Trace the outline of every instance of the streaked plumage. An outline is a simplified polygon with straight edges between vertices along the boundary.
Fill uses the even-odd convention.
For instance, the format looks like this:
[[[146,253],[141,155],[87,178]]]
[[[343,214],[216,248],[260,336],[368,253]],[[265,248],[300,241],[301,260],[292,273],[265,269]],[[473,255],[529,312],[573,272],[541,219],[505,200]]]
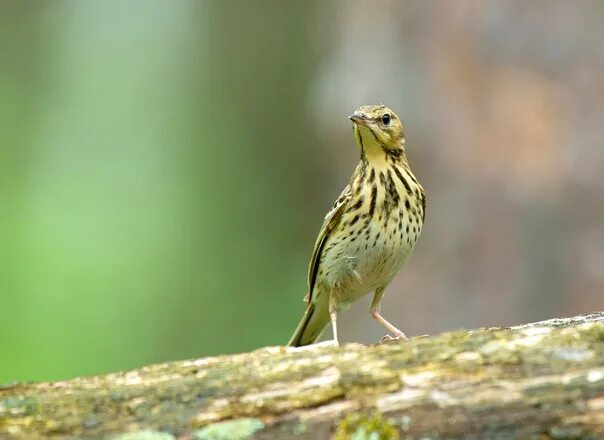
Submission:
[[[309,267],[309,290],[306,300],[308,304],[306,311],[289,343],[293,346],[307,345],[316,341],[331,319],[334,337],[337,342],[336,316],[338,312],[363,295],[375,291],[371,315],[397,338],[405,338],[404,334],[381,316],[379,308],[384,290],[411,254],[421,230],[425,213],[425,197],[423,189],[411,171],[405,154],[403,128],[399,118],[389,109],[382,105],[361,106],[351,117],[355,139],[361,150],[361,159],[349,183],[327,215],[315,244]]]

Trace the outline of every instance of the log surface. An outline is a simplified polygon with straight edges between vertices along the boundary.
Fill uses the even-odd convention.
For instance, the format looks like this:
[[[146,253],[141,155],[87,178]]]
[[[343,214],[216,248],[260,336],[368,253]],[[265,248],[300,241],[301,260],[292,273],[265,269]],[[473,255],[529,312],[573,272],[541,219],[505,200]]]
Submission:
[[[324,438],[445,439],[604,439],[604,311],[570,318],[562,318],[508,328],[491,328],[447,333],[369,347],[355,344],[338,347],[322,344],[304,348],[269,347],[248,353],[153,365],[132,371],[51,383],[13,384],[0,386],[0,439],[117,439],[121,440],[228,439],[320,439]]]

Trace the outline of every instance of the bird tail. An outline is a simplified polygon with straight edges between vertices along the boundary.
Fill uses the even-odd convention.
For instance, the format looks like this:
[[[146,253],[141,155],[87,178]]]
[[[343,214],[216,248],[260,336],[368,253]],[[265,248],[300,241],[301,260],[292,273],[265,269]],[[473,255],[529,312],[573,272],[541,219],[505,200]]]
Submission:
[[[288,346],[298,347],[308,345],[314,343],[320,336],[327,325],[329,324],[330,320],[329,314],[326,307],[317,306],[314,302],[310,302],[307,307],[304,314],[288,344]]]

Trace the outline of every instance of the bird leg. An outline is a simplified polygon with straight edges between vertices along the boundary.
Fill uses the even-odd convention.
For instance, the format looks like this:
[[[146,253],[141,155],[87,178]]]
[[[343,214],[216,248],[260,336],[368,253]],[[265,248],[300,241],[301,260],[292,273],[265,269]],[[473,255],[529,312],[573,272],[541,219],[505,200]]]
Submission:
[[[337,300],[335,293],[332,288],[330,292],[329,303],[329,311],[332,327],[333,339],[337,345],[339,345],[337,329],[337,304],[336,300]]]
[[[384,288],[382,287],[377,289],[376,288],[372,302],[370,312],[372,317],[384,327],[389,332],[394,334],[394,337],[388,335],[383,338],[381,342],[392,339],[403,340],[409,340],[404,333],[384,318],[380,313],[381,307],[381,303],[383,296],[384,292]]]

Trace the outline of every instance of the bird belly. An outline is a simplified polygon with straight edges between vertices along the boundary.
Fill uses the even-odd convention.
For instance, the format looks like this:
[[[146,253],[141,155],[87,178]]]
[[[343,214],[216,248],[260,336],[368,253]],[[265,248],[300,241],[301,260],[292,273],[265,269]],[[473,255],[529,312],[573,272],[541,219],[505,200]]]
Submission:
[[[388,284],[405,263],[411,254],[415,241],[408,240],[406,230],[397,227],[398,221],[387,222],[393,226],[389,227],[376,222],[370,222],[362,226],[350,236],[350,231],[344,230],[340,237],[333,237],[333,244],[326,246],[326,250],[322,258],[322,265],[324,270],[317,281],[333,291],[337,295],[340,308],[345,308],[349,303],[381,286]]]

